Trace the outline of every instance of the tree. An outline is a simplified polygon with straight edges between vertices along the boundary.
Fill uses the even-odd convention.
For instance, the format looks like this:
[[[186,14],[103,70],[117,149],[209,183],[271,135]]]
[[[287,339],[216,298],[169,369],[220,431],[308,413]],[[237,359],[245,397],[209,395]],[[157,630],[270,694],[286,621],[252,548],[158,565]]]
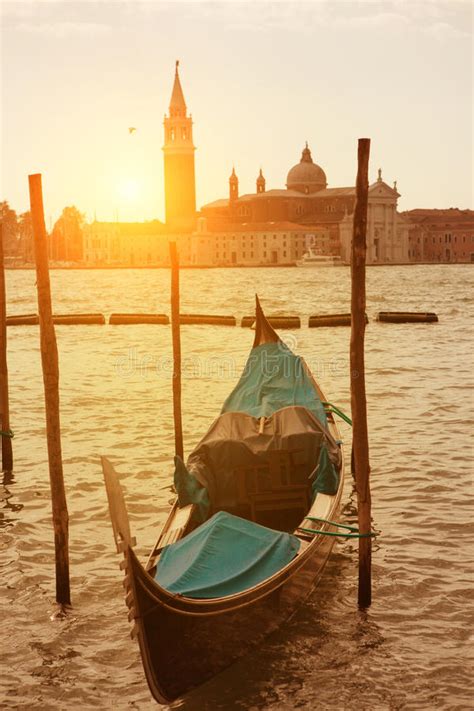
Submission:
[[[85,222],[85,215],[80,212],[75,206],[64,207],[61,215],[55,223],[51,236],[51,258],[60,261],[81,261],[83,258],[83,230]]]
[[[31,215],[30,211],[20,214],[18,221],[19,249],[25,262],[34,262],[34,250],[33,231]]]
[[[11,209],[7,201],[2,201],[0,204],[0,221],[3,227],[3,237],[4,255],[7,257],[16,257],[18,253],[18,231],[17,216],[15,211]]]

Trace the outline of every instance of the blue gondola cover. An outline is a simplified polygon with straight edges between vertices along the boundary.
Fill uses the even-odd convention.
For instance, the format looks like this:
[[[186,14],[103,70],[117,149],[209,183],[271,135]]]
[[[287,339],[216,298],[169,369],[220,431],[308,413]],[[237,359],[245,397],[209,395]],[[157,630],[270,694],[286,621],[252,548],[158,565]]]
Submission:
[[[162,552],[158,565],[155,579],[164,588],[170,592],[188,597],[206,599],[226,596],[241,592],[263,581],[280,570],[294,558],[300,548],[300,541],[293,535],[273,530],[222,511],[221,510],[183,539],[166,547]]]
[[[222,408],[222,412],[243,412],[257,418],[270,416],[279,409],[293,405],[306,407],[326,426],[327,420],[324,408],[316,392],[314,385],[305,368],[302,359],[293,353],[282,341],[275,343],[265,343],[252,349],[239,382],[226,400]]]

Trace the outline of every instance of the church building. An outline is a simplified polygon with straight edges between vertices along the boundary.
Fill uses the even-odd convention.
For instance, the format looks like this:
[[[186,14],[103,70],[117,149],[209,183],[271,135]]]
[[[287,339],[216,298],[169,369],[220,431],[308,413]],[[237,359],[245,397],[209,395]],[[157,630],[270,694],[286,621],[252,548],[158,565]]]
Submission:
[[[236,225],[245,224],[249,230],[254,224],[286,222],[307,230],[308,238],[321,253],[341,256],[344,261],[349,262],[352,233],[352,224],[356,195],[355,187],[329,187],[324,170],[314,161],[307,142],[299,162],[289,170],[286,180],[286,189],[276,189],[266,190],[266,182],[261,169],[257,177],[255,192],[239,195],[238,177],[234,168],[230,177],[228,198],[219,199],[203,206],[200,214],[206,218],[209,231],[228,229],[232,231]],[[369,186],[367,248],[367,263],[402,263],[408,261],[408,226],[405,220],[397,211],[398,193],[395,182],[392,188],[383,179],[379,169],[377,181]],[[326,235],[325,241],[318,236],[318,232]]]

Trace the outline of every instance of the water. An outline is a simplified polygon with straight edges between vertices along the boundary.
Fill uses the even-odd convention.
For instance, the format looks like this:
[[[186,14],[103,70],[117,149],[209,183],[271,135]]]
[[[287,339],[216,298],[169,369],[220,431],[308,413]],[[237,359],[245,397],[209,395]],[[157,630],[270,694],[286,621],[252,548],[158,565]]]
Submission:
[[[175,706],[187,711],[242,709],[474,709],[469,651],[472,575],[471,434],[473,422],[470,334],[473,272],[469,265],[374,267],[368,270],[366,355],[374,526],[380,533],[373,555],[373,605],[367,613],[357,612],[357,549],[353,542],[337,543],[318,590],[291,621],[258,650]],[[41,370],[37,327],[9,328],[9,368],[15,471],[6,477],[1,492],[2,650],[0,689],[2,709],[153,709],[136,645],[131,639],[98,456],[107,454],[121,473],[139,554],[145,557],[167,512],[173,448],[170,329],[164,326],[58,326],[63,457],[70,518],[70,547],[73,614],[65,621],[49,621],[54,605],[54,564]],[[182,312],[246,315],[253,312],[253,293],[258,290],[266,312],[307,315],[349,310],[350,276],[349,269],[288,269],[183,270],[182,277]],[[184,363],[183,400],[185,448],[188,453],[215,416],[241,370],[252,342],[252,333],[239,327],[182,327]],[[55,312],[168,312],[169,274],[166,270],[52,271]],[[329,398],[349,412],[349,329],[308,329],[283,332],[288,343],[307,359]],[[7,276],[9,314],[36,312],[35,272],[11,270]],[[429,310],[439,313],[439,324],[378,325],[373,318],[378,310]],[[346,520],[355,520],[350,480],[344,498]],[[350,430],[342,424],[343,436],[350,443]]]

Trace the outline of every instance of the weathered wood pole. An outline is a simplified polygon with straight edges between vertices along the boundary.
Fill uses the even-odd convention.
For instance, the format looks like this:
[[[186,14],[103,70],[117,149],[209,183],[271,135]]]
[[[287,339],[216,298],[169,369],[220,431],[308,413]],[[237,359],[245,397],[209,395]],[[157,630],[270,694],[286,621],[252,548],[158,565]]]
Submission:
[[[0,222],[0,399],[2,454],[2,469],[10,472],[13,468],[13,462],[12,443],[10,433],[9,402],[7,358],[7,339],[6,316],[6,294],[4,264],[3,239],[3,226]]]
[[[58,352],[53,321],[48,260],[47,238],[44,217],[41,174],[29,175],[30,202],[34,239],[36,269],[41,353],[45,399],[46,427],[55,547],[56,583],[56,601],[62,605],[70,605],[69,555],[68,548],[68,514],[63,475],[60,430]]]
[[[173,407],[175,438],[175,454],[183,459],[184,455],[183,446],[182,418],[181,409],[181,351],[180,328],[180,300],[179,277],[179,262],[176,242],[171,240],[169,244],[171,272],[171,320],[173,355]]]
[[[370,475],[364,354],[366,294],[366,240],[368,197],[368,168],[370,148],[370,139],[362,138],[358,142],[358,167],[356,187],[356,200],[354,213],[351,264],[351,314],[350,364],[351,372],[351,406],[353,425],[353,453],[358,510],[359,533],[367,535],[359,539],[359,569],[358,604],[362,609],[371,605],[371,537],[367,534],[371,532],[371,501],[369,479]]]

